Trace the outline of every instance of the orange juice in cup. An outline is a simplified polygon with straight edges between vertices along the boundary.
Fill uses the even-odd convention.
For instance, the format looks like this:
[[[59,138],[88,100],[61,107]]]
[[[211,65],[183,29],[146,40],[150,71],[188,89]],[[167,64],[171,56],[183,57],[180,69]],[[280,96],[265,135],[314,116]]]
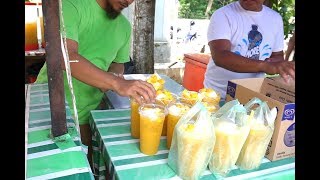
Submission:
[[[147,155],[153,155],[157,153],[160,142],[160,139],[164,121],[167,113],[167,108],[164,106],[157,104],[144,104],[139,107],[140,121],[140,148],[141,152]]]
[[[134,138],[139,138],[140,136],[140,119],[139,110],[138,110],[140,105],[133,99],[130,99],[131,115],[131,136]]]
[[[199,95],[200,93],[203,97],[202,102],[205,102],[217,104],[219,105],[219,104],[221,97],[219,93],[214,90],[210,88],[203,88],[199,90]]]
[[[167,125],[167,148],[170,149],[172,140],[173,132],[176,125],[180,118],[190,109],[190,105],[188,104],[183,103],[179,102],[175,102],[170,104],[169,104],[168,108]]]
[[[158,90],[157,93],[156,100],[157,104],[163,105],[166,106],[170,103],[176,101],[177,98],[176,95],[165,89],[161,90]],[[166,136],[167,134],[167,117],[169,116],[166,116],[163,127],[161,136]]]

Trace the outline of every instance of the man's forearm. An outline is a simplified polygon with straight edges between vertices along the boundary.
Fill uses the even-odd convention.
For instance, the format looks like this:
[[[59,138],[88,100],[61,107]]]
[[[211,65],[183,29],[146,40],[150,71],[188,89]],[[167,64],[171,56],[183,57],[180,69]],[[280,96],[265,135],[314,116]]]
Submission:
[[[108,72],[110,72],[118,74],[123,74],[124,72],[124,64],[122,63],[111,63],[109,67]]]
[[[226,50],[221,50],[223,51],[216,52],[213,54],[213,58],[215,62],[216,65],[222,67],[231,71],[244,73],[263,72],[264,70],[265,62],[263,61],[251,59],[238,55],[230,51]]]
[[[100,69],[93,64],[92,63],[82,56],[76,53],[72,54],[69,55],[69,56],[71,60],[78,60],[78,62],[74,62],[70,63],[71,71],[72,76],[77,79],[89,85],[96,87],[100,89],[105,90],[109,89],[114,90],[116,85],[117,79],[117,77]]]

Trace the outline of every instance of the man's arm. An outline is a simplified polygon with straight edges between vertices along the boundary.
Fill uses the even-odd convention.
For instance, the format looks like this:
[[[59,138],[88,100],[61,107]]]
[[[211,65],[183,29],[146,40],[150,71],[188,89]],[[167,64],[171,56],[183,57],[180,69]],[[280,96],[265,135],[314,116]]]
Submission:
[[[291,54],[295,46],[295,33],[294,31],[293,35],[289,40],[287,50],[285,56],[285,60],[288,61]]]
[[[222,39],[218,39],[220,40],[214,40],[209,42],[209,45],[211,52],[212,57],[216,65],[229,70],[231,71],[243,73],[263,72],[264,70],[265,63],[262,61],[253,60],[236,54],[232,52],[231,51],[231,42],[228,40]]]
[[[110,72],[118,74],[123,74],[124,72],[124,64],[122,63],[118,63],[112,62],[114,63],[111,63],[109,67],[108,72]]]
[[[217,40],[213,40],[209,42],[209,45],[212,57],[216,65],[234,72],[245,73],[253,73],[264,72],[268,74],[279,74],[286,79],[288,75],[294,78],[296,73],[294,71],[295,67],[293,63],[286,61],[265,61],[255,60],[241,56],[231,52],[231,41],[224,39]],[[271,58],[278,60],[283,59],[283,52],[278,52],[272,54]]]
[[[67,39],[68,51],[70,60],[79,60],[76,62],[70,63],[71,71],[73,77],[87,84],[98,88],[105,91],[110,89],[118,93],[119,95],[132,97],[140,103],[142,103],[142,96],[146,102],[154,101],[153,100],[155,97],[155,91],[152,85],[146,82],[139,80],[125,80],[116,76],[111,73],[109,73],[98,68],[93,64],[85,58],[78,53],[78,44],[75,40]],[[65,71],[64,63],[62,63],[62,67]]]

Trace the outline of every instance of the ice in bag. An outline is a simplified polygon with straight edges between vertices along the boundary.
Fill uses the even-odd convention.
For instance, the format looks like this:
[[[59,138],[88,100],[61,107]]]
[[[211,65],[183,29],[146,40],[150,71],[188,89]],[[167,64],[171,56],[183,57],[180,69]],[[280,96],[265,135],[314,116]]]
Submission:
[[[204,106],[198,101],[188,112],[181,117],[174,129],[172,142],[171,147],[169,152],[168,163],[171,168],[175,171],[177,175],[183,179],[199,179],[201,175],[207,167],[214,145],[215,141],[215,137],[213,124],[210,115]]]
[[[241,151],[236,164],[240,169],[247,170],[251,170],[259,167],[266,152],[267,147],[273,134],[274,130],[274,122],[276,118],[277,114],[277,110],[275,107],[270,110],[267,103],[257,98],[254,98],[248,102],[245,106],[246,110],[250,110],[254,104],[260,105],[254,109],[254,115],[252,120],[249,134]]]
[[[242,104],[240,104],[238,100],[234,100],[228,102],[212,115],[212,119],[215,129],[216,140],[214,148],[209,163],[209,168],[211,172],[215,175],[224,177],[228,174],[231,169],[235,164],[237,160],[242,147],[249,133],[250,129],[250,121],[253,115],[253,111],[249,117],[246,110]]]

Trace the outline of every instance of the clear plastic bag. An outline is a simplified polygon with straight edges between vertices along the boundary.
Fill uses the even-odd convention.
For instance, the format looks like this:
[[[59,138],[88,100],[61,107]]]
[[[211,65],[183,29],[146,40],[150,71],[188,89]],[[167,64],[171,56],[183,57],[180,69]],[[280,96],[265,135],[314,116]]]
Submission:
[[[213,123],[215,128],[216,140],[215,144],[211,158],[209,162],[209,169],[214,175],[218,177],[220,176],[225,177],[234,166],[237,160],[242,147],[249,133],[250,127],[250,122],[253,115],[253,111],[249,117],[246,110],[242,104],[240,104],[238,100],[234,100],[228,102],[224,105],[214,114],[212,116]]]
[[[174,129],[172,142],[171,147],[169,152],[168,163],[171,168],[175,171],[177,175],[183,179],[199,179],[201,175],[206,168],[208,164],[210,157],[212,153],[215,142],[215,136],[214,127],[209,113],[206,109],[201,102],[197,102],[188,112],[181,117]]]
[[[252,120],[249,134],[237,160],[236,164],[240,169],[247,170],[251,170],[259,167],[265,154],[266,150],[274,131],[274,122],[276,118],[277,114],[277,110],[275,107],[270,110],[266,102],[262,101],[258,98],[254,98],[246,104],[245,107],[249,112],[255,104],[260,105],[254,109],[254,115]]]

